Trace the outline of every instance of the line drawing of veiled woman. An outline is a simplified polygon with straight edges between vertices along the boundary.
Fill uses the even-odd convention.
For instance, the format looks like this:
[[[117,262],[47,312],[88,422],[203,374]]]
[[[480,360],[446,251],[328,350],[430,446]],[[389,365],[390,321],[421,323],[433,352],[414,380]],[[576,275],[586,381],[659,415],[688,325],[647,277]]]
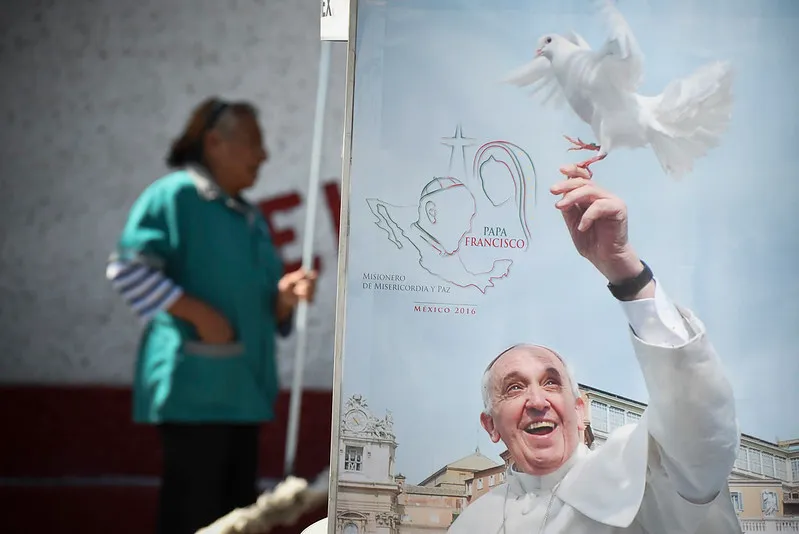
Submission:
[[[531,234],[528,223],[527,204],[527,192],[528,180],[533,182],[533,200],[535,204],[535,188],[537,180],[534,164],[528,153],[515,144],[504,141],[493,141],[480,146],[475,154],[472,172],[472,179],[483,192],[479,197],[483,204],[478,203],[478,212],[484,221],[475,221],[475,226],[503,226],[509,231],[509,235],[523,236],[526,249],[529,244]],[[513,227],[507,227],[512,223]]]

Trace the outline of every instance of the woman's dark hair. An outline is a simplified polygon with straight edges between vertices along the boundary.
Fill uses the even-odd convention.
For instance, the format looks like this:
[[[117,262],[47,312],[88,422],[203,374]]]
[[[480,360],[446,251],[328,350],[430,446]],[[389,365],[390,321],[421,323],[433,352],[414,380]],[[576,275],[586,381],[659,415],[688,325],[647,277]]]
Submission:
[[[173,141],[166,158],[167,165],[171,168],[179,168],[191,163],[201,164],[203,160],[203,141],[207,132],[220,124],[222,120],[231,117],[249,116],[255,118],[257,117],[257,109],[252,104],[245,102],[226,102],[217,98],[209,98],[202,102],[194,108],[181,134]]]

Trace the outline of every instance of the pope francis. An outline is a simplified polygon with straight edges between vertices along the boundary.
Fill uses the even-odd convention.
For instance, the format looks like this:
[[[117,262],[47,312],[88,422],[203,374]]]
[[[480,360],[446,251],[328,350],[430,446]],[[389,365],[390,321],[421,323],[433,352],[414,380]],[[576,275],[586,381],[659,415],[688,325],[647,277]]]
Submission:
[[[739,435],[732,390],[702,323],[692,313],[673,304],[653,274],[628,242],[626,205],[620,199],[599,187],[584,170],[572,165],[560,169],[567,178],[551,187],[551,194],[563,196],[557,202],[577,251],[609,281],[608,289],[620,303],[628,319],[631,340],[649,392],[649,405],[639,423],[618,428],[597,450],[589,450],[581,441],[586,408],[564,359],[550,348],[529,344],[515,345],[497,356],[485,370],[482,382],[484,408],[480,421],[493,442],[502,441],[510,453],[512,462],[504,483],[470,503],[450,527],[449,534],[729,534],[742,533],[726,485],[737,454]],[[326,519],[307,528],[305,534],[324,534],[329,530]]]
[[[519,344],[498,355],[487,368],[483,377],[484,412],[479,416],[483,427],[494,442],[502,441],[511,454],[511,465],[505,483],[468,505],[449,530],[449,534],[540,533],[591,534],[730,534],[742,532],[726,486],[735,460],[740,439],[731,387],[701,323],[693,314],[672,304],[650,270],[637,256],[627,240],[627,214],[623,201],[598,187],[581,168],[567,167],[560,170],[568,179],[552,187],[551,193],[564,196],[557,202],[578,252],[589,261],[608,279],[610,292],[619,300],[629,321],[631,339],[651,400],[639,423],[619,428],[597,450],[589,450],[581,441],[585,407],[575,381],[563,359],[551,349],[535,345]]]

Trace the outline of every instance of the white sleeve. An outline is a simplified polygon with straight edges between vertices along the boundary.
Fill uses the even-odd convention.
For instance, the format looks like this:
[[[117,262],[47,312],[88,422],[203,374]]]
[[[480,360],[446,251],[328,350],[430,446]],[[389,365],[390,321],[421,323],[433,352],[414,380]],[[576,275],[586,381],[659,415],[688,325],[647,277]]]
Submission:
[[[731,472],[739,443],[739,434],[733,392],[722,364],[708,339],[704,325],[690,311],[678,309],[656,281],[655,297],[622,303],[630,325],[635,352],[649,392],[648,419],[648,432],[660,448],[660,463],[668,474],[668,480],[682,497],[694,503],[704,503],[716,496]]]
[[[630,301],[620,301],[630,326],[637,337],[649,344],[666,347],[674,347],[683,345],[693,337],[689,330],[687,325],[677,308],[664,291],[659,283],[655,280],[655,297]]]

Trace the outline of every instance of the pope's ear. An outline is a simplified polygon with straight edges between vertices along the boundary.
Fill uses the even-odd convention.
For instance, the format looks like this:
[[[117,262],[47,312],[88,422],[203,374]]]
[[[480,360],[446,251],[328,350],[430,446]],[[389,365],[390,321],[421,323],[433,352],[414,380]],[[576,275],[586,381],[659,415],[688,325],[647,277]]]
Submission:
[[[436,204],[431,201],[427,201],[425,205],[425,210],[427,217],[430,223],[436,224],[437,213]]]
[[[500,436],[495,427],[492,416],[485,413],[481,413],[480,418],[481,424],[488,434],[492,442],[496,443],[500,440]]]
[[[585,428],[585,404],[584,400],[581,396],[576,399],[575,404],[575,409],[577,413],[578,425],[578,429],[582,432]]]

